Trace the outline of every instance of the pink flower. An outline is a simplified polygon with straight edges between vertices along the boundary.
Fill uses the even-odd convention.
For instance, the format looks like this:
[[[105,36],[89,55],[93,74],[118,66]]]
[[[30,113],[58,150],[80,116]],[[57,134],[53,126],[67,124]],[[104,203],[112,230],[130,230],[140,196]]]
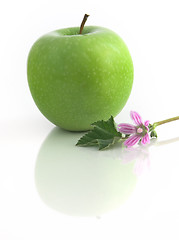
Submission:
[[[133,121],[135,122],[136,126],[135,125],[123,123],[118,125],[118,131],[124,134],[131,135],[126,141],[125,139],[124,145],[128,147],[130,147],[134,145],[139,142],[140,139],[143,145],[149,143],[150,141],[148,131],[149,133],[149,127],[148,129],[149,122],[148,120],[143,123],[142,120],[141,116],[136,112],[135,111],[131,111],[130,114]]]

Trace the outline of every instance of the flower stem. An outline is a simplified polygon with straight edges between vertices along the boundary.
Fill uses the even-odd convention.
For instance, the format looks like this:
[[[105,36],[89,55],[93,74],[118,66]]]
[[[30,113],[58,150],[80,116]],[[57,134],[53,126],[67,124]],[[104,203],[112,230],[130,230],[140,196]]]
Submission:
[[[86,21],[89,16],[88,14],[85,14],[80,27],[80,31],[79,34],[82,34],[83,29]]]
[[[160,125],[170,122],[177,120],[179,120],[179,116],[171,118],[170,118],[162,121],[156,122],[153,124],[154,128]]]

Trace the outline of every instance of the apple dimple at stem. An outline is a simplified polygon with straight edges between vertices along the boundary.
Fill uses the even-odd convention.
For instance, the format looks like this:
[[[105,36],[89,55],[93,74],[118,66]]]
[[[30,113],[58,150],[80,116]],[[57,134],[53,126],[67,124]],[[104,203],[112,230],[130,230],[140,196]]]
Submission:
[[[37,106],[44,116],[56,125],[71,131],[85,131],[90,129],[90,124],[98,120],[106,120],[112,115],[115,117],[122,109],[126,103],[132,89],[133,77],[133,65],[131,57],[127,47],[121,38],[115,33],[108,29],[96,26],[85,26],[81,35],[79,32],[79,27],[67,28],[54,31],[47,34],[38,39],[31,48],[28,58],[27,68],[28,82],[32,96]]]

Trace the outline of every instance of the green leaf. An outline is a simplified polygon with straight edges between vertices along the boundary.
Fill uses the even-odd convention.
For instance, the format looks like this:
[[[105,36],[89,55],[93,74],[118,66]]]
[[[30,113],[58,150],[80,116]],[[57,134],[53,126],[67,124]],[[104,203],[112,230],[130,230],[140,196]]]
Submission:
[[[87,133],[79,139],[76,145],[79,146],[99,146],[99,150],[105,149],[112,145],[118,141],[122,138],[122,134],[116,130],[116,129],[113,116],[111,116],[109,120],[105,121],[103,120],[92,123],[93,129]]]

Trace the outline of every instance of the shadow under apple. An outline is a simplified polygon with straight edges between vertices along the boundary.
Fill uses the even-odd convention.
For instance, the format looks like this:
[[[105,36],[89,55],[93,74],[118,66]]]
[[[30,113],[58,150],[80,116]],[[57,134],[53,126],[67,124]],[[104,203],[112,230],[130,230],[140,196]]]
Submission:
[[[137,182],[137,178],[133,171],[134,165],[134,161],[132,161],[127,164],[122,164],[120,159],[121,147],[111,149],[103,151],[98,151],[95,147],[88,148],[75,146],[76,142],[83,134],[79,133],[68,132],[56,127],[55,127],[46,138],[39,151],[36,163],[35,172],[35,181],[37,189],[42,200],[50,207],[68,215],[79,216],[98,216],[119,207],[123,202],[129,198]]]

